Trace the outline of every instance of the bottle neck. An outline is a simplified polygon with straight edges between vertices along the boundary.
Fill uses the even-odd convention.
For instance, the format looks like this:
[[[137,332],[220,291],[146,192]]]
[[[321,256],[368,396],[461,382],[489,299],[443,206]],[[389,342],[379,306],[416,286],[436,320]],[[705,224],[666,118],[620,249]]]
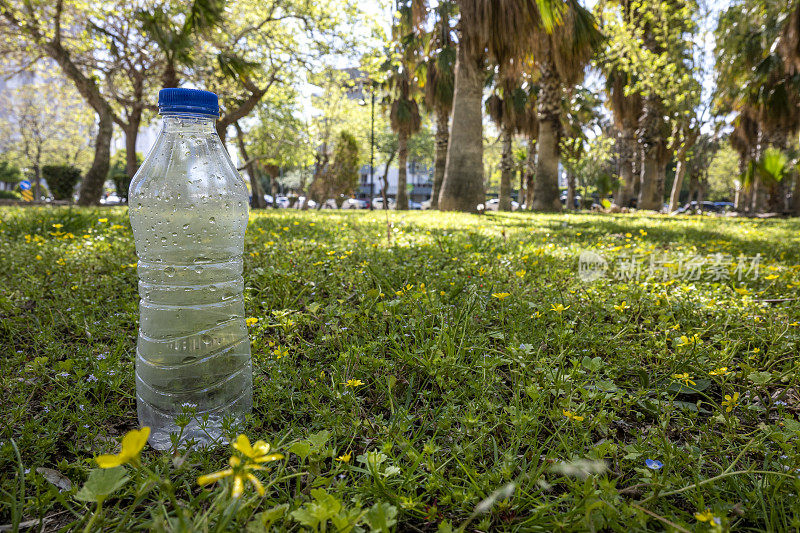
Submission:
[[[218,117],[211,115],[201,115],[182,113],[169,113],[163,115],[163,120],[162,131],[166,133],[180,132],[185,133],[216,133],[215,124]]]

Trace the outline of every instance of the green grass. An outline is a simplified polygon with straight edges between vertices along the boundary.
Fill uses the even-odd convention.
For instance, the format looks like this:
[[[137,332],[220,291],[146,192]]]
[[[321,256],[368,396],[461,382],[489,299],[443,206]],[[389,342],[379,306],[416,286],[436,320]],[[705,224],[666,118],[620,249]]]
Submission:
[[[102,511],[75,496],[95,466],[93,456],[118,451],[120,437],[137,426],[133,373],[138,314],[134,247],[125,209],[6,209],[0,210],[0,525],[47,518],[48,529],[163,530],[303,530],[316,519],[380,531],[382,522],[402,531],[471,530],[489,531],[688,530],[786,531],[800,529],[800,299],[800,220],[746,220],[619,215],[465,215],[426,213],[268,211],[252,215],[247,235],[245,268],[247,316],[259,319],[250,329],[254,367],[254,411],[243,431],[252,439],[264,439],[287,457],[257,474],[268,487],[263,499],[252,490],[232,500],[228,480],[201,489],[195,477],[226,467],[230,449],[143,451],[141,469],[125,467],[131,480],[104,501]],[[578,254],[585,249],[599,253],[612,263],[630,253],[669,260],[672,281],[643,277],[582,282],[578,275]],[[697,281],[678,277],[680,255],[710,258],[717,254],[751,259],[760,254],[760,273],[714,281],[707,270]],[[72,489],[60,491],[38,471],[43,466],[72,481]],[[708,509],[720,523],[698,521],[694,514]],[[646,467],[649,458],[664,463],[660,471]],[[722,401],[740,393],[729,413]]]

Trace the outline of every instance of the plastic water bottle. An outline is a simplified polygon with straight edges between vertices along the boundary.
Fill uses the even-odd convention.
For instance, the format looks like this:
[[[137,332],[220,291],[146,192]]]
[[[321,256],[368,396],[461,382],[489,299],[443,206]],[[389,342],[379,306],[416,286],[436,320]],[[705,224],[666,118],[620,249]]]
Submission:
[[[214,93],[190,89],[162,89],[159,94],[159,109],[164,121],[159,136],[130,185],[129,210],[139,263],[140,324],[136,358],[136,395],[140,425],[151,427],[150,444],[158,450],[171,447],[170,433],[205,446],[220,441],[224,421],[240,422],[252,407],[252,378],[250,346],[244,317],[242,263],[245,231],[248,220],[248,191],[214,128],[219,113],[218,98]]]

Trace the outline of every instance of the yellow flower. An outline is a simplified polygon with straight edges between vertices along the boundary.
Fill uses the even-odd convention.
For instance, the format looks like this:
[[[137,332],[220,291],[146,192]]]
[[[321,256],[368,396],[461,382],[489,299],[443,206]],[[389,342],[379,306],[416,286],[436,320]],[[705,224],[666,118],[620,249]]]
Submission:
[[[100,223],[104,223],[108,222],[108,219],[106,218],[102,218],[98,219],[99,224]]]
[[[346,387],[350,387],[352,388],[363,385],[364,384],[361,380],[357,379],[348,379],[347,382],[343,383]]]
[[[36,260],[42,260],[43,258],[42,256],[37,254],[35,257]]]
[[[265,495],[265,490],[259,479],[254,476],[251,471],[261,471],[265,469],[260,463],[272,462],[284,458],[283,453],[269,453],[271,447],[265,441],[259,440],[251,446],[249,439],[244,435],[239,435],[231,446],[245,457],[244,463],[238,456],[231,456],[228,461],[230,468],[197,477],[197,483],[202,486],[210,484],[227,477],[232,477],[232,496],[236,498],[240,497],[244,490],[244,482],[249,481],[260,496]]]
[[[265,495],[265,490],[262,484],[249,470],[263,470],[263,467],[255,464],[246,463],[242,466],[242,462],[238,457],[232,456],[229,460],[230,468],[197,477],[197,481],[198,485],[203,486],[214,483],[217,481],[226,477],[233,477],[232,491],[231,492],[232,497],[237,498],[241,496],[244,490],[244,481],[247,480],[251,483],[260,496]]]
[[[680,381],[683,381],[685,385],[693,385],[697,384],[693,381],[688,373],[683,373],[681,374],[674,374],[673,373],[672,378]]]
[[[778,278],[779,276],[775,274],[773,274],[765,277],[766,280],[773,280]]]
[[[122,440],[120,453],[115,455],[100,455],[94,459],[101,468],[111,468],[126,464],[131,464],[138,467],[140,453],[146,443],[150,433],[150,427],[144,427],[138,430],[132,430],[125,435]]]
[[[492,293],[492,297],[496,298],[502,301],[504,299],[511,295],[509,294],[511,293],[504,292],[500,292],[502,293]]]
[[[63,224],[58,223],[56,224],[52,224],[52,227],[58,229],[62,228],[63,226]]]
[[[351,459],[351,452],[348,452],[338,457],[337,456],[336,461],[345,463],[349,463]]]
[[[259,321],[259,319],[255,317],[249,317],[247,318],[246,319],[246,324],[247,326],[251,326],[255,324]]]
[[[574,422],[579,422],[584,421],[585,417],[577,415],[571,411],[563,410],[563,415],[568,419]]]
[[[520,278],[522,278],[525,276],[526,272],[525,270],[519,270],[515,272],[515,275]]]
[[[710,375],[715,376],[722,376],[730,374],[732,372],[729,372],[727,367],[721,367],[709,372]]]
[[[707,522],[710,524],[718,523],[718,520],[711,511],[708,507],[704,512],[700,513],[699,512],[694,515],[696,519],[701,522]]]
[[[739,294],[744,296],[750,294],[750,290],[748,288],[744,287],[733,288]]]
[[[276,347],[273,351],[273,355],[275,355],[276,359],[280,359],[284,357],[288,356],[288,349],[286,348],[282,348],[279,346],[280,347]]]
[[[257,463],[261,463],[274,461],[284,458],[283,454],[277,453],[270,454],[270,445],[262,440],[258,440],[252,446],[249,440],[245,435],[240,434],[232,445],[233,448],[241,453],[252,462]]]
[[[723,407],[725,407],[725,411],[729,413],[737,406],[739,400],[739,396],[740,396],[738,392],[734,392],[733,396],[729,395],[725,395],[722,404]]]
[[[560,314],[567,309],[571,308],[570,307],[569,305],[567,306],[566,307],[559,303],[560,304],[551,305],[551,310],[557,313],[558,314]]]
[[[620,305],[614,305],[614,309],[619,312],[622,312],[630,308],[624,300]]]

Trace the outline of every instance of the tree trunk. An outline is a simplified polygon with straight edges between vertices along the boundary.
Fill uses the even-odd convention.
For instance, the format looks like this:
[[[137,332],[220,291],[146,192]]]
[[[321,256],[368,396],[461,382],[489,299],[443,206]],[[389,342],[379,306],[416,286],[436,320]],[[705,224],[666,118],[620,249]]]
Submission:
[[[141,116],[140,112],[137,118],[131,117],[125,129],[126,163],[126,174],[131,180],[138,169],[138,163],[136,150],[136,146],[140,124]]]
[[[503,135],[502,156],[500,165],[501,169],[501,175],[499,195],[499,200],[498,211],[512,211],[511,196],[511,185],[514,163],[513,159],[512,146],[513,140],[512,131],[508,128],[504,128]]]
[[[697,199],[699,184],[699,180],[698,175],[694,173],[690,175],[689,184],[689,190],[688,203],[691,203],[692,201]]]
[[[396,154],[397,153],[393,152],[387,161],[384,168],[384,172],[382,177],[383,185],[381,193],[382,193],[383,207],[384,211],[389,209],[387,194],[388,186],[388,172]]]
[[[245,162],[245,168],[249,177],[251,188],[251,207],[255,209],[262,209],[266,208],[266,201],[264,197],[264,191],[257,174],[255,170],[255,162],[249,158],[244,141],[243,133],[239,124],[235,121],[234,126],[236,133],[238,146],[241,156]]]
[[[540,67],[541,74],[538,115],[539,126],[538,145],[538,158],[536,170],[536,179],[534,184],[533,211],[561,211],[558,181],[558,170],[560,155],[559,139],[560,129],[561,95],[561,86],[552,60],[549,56]]]
[[[485,193],[483,175],[482,100],[483,94],[483,77],[476,57],[467,57],[464,48],[460,45],[455,68],[455,83],[452,114],[445,170],[439,201],[439,209],[447,211],[477,212],[477,205],[485,202]]]
[[[618,140],[618,149],[620,180],[617,192],[615,196],[615,203],[621,207],[630,207],[631,201],[634,197],[634,171],[633,166],[635,154],[634,138],[632,132],[628,131],[621,134]]]
[[[576,182],[576,176],[571,172],[567,172],[567,185],[566,208],[568,210],[575,210]],[[585,192],[584,195],[585,198]]]
[[[402,130],[398,134],[398,180],[396,198],[396,210],[408,210],[407,180],[407,168],[408,146],[408,134]]]
[[[435,155],[433,187],[431,201],[431,209],[437,209],[440,193],[445,171],[449,136],[449,114],[441,110],[437,110],[437,129],[435,139],[436,150]]]
[[[105,113],[99,114],[98,130],[95,145],[95,152],[93,161],[91,167],[82,180],[79,191],[78,205],[85,206],[98,204],[102,193],[104,184],[107,178],[110,164],[110,147],[113,130],[113,119],[111,114]]]
[[[793,193],[792,204],[792,214],[795,216],[800,216],[800,173],[796,173]]]
[[[637,205],[638,209],[661,210],[663,195],[659,193],[659,189],[663,189],[663,183],[659,183],[663,176],[661,167],[663,143],[660,133],[661,125],[660,103],[654,97],[645,98],[644,111],[640,125],[640,132],[642,157],[639,195]]]
[[[41,201],[41,169],[40,165],[38,161],[33,164],[34,176],[34,192],[33,196],[35,201],[37,202]]]
[[[537,143],[533,139],[529,139],[527,159],[525,165],[525,189],[526,193],[524,202],[527,210],[531,210],[533,203],[534,184]]]
[[[687,149],[681,148],[678,153],[678,159],[676,165],[675,177],[670,197],[669,208],[669,212],[675,211],[679,206],[679,197],[683,184],[686,171],[686,155]]]
[[[757,172],[752,186],[751,195],[751,212],[754,214],[763,212],[764,208],[764,198],[762,181]]]
[[[163,88],[177,88],[179,82],[175,65],[175,60],[172,58],[168,58],[166,62],[164,70],[162,76],[162,84]]]

